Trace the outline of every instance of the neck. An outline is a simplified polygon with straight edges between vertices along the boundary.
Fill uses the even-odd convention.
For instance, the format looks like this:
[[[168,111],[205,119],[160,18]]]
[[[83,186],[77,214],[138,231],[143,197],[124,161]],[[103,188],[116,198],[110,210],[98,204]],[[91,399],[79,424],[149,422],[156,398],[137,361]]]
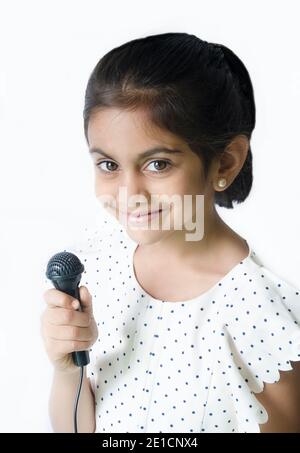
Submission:
[[[194,241],[186,240],[186,234],[190,232],[186,230],[174,230],[157,242],[153,244],[144,244],[140,246],[148,255],[165,257],[168,262],[172,260],[183,262],[181,260],[197,258],[198,263],[202,256],[204,261],[214,256],[216,251],[226,240],[241,239],[221,218],[213,205],[213,207],[210,212],[205,214],[204,219],[204,233],[201,239]]]

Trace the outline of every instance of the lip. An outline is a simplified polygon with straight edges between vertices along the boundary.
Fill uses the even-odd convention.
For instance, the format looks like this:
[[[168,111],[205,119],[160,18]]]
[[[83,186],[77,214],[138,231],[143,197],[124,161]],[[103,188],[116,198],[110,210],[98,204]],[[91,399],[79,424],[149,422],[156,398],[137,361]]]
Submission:
[[[162,211],[162,209],[159,210],[153,211],[151,211],[142,215],[135,215],[129,214],[127,218],[129,223],[141,224],[145,222],[147,222],[151,219],[156,217],[159,216]]]
[[[153,211],[149,211],[143,214],[135,213],[137,214],[131,213],[126,213],[122,212],[120,213],[126,216],[127,216],[127,220],[130,224],[130,222],[135,223],[142,223],[149,220],[149,219],[154,218],[154,217],[159,215],[163,210],[164,209],[158,209],[160,210]]]
[[[144,213],[136,212],[131,212],[133,213],[121,211],[121,214],[125,216],[127,216],[127,218],[136,218],[145,217],[158,213],[162,211],[162,209],[158,209],[160,210],[150,211],[148,211]]]

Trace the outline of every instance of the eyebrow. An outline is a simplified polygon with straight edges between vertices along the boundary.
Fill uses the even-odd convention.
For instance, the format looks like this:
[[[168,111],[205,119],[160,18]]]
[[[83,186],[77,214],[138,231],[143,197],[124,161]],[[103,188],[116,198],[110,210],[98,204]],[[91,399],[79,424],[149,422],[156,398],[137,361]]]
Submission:
[[[171,149],[163,147],[157,147],[149,149],[143,152],[138,155],[138,158],[142,158],[151,156],[163,152],[171,155],[172,154],[183,154],[185,153],[181,150],[177,149]],[[98,147],[92,147],[89,151],[91,154],[94,153],[100,154],[107,158],[109,158],[115,160],[114,158],[110,156]]]

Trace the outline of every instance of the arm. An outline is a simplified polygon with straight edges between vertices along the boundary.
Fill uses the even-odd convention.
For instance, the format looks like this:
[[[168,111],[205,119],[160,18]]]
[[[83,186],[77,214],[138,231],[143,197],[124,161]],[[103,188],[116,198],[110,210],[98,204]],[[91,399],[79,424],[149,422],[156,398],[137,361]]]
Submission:
[[[61,371],[54,370],[53,379],[49,403],[49,413],[51,422],[54,432],[74,432],[73,420],[74,410],[74,405],[80,377],[80,367],[77,371],[68,373]],[[95,400],[89,379],[86,375],[86,369],[84,368],[83,380],[77,410],[77,425],[78,433],[95,432]]]
[[[288,371],[280,372],[280,380],[276,383],[271,384],[265,383],[263,392],[254,395],[257,399],[265,408],[269,416],[268,422],[260,425],[260,433],[270,433],[289,432],[300,433],[300,361],[295,362],[291,362],[293,369]]]

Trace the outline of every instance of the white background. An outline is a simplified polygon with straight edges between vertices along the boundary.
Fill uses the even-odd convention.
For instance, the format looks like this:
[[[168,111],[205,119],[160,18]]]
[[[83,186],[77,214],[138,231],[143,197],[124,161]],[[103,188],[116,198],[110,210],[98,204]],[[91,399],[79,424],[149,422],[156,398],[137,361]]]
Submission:
[[[291,1],[189,0],[185,2],[172,0],[132,1],[32,1],[0,1],[0,192],[1,196],[0,251],[1,303],[0,346],[0,432],[51,432],[47,409],[52,373],[40,336],[40,314],[44,308],[43,293],[45,265],[50,256],[60,250],[81,227],[95,217],[98,207],[94,199],[92,162],[89,156],[84,136],[82,115],[84,94],[89,75],[100,58],[114,47],[134,38],[171,31],[192,33],[205,40],[224,44],[232,49],[245,63],[253,82],[258,120],[251,141],[254,163],[254,183],[249,199],[232,210],[217,208],[224,220],[249,242],[268,267],[299,288],[300,282],[299,151],[300,60],[299,55],[299,1]]]

